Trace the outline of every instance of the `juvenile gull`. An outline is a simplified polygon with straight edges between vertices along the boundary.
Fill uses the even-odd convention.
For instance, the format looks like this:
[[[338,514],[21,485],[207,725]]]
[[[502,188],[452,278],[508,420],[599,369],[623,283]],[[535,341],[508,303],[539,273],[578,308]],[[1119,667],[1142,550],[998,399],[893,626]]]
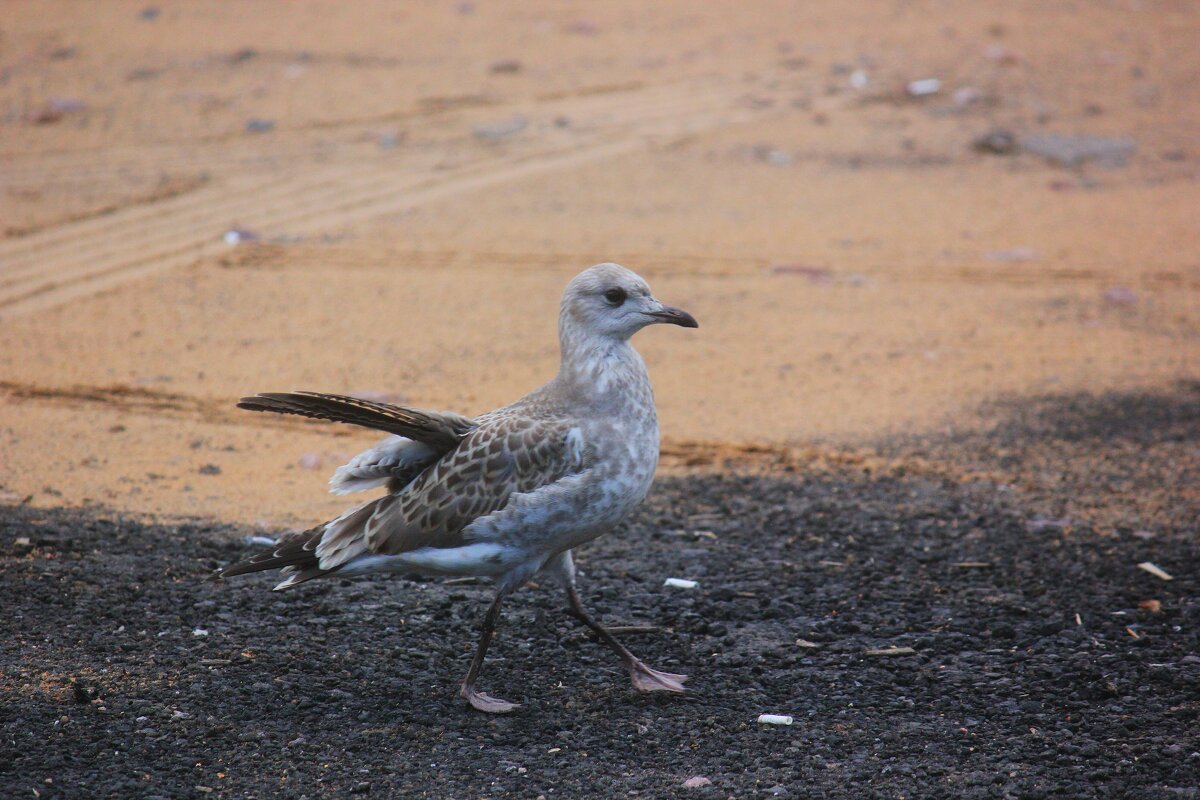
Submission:
[[[485,616],[477,649],[460,693],[477,710],[496,713],[510,712],[516,704],[487,695],[475,687],[499,618],[502,599],[544,568],[563,581],[571,611],[622,659],[637,690],[682,692],[686,676],[657,671],[642,663],[584,610],[576,589],[571,550],[617,525],[643,500],[652,482],[659,454],[659,432],[652,390],[644,361],[630,344],[630,337],[648,324],[663,323],[698,328],[693,316],[655,300],[643,278],[617,264],[605,263],[582,272],[566,286],[559,313],[560,367],[555,379],[512,404],[471,419],[454,413],[424,411],[337,395],[306,392],[261,394],[241,400],[240,408],[291,414],[360,425],[394,434],[339,468],[330,479],[331,491],[338,494],[385,486],[388,493],[220,572],[221,577],[278,568],[288,577],[274,588],[285,589],[324,575],[351,576],[387,572],[489,577],[496,581],[496,595]]]

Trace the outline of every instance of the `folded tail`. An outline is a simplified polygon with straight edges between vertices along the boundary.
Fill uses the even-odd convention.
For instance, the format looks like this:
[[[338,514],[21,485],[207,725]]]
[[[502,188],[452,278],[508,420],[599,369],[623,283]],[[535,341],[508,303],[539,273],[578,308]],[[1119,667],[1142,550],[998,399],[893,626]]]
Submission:
[[[333,570],[321,570],[315,551],[328,525],[324,524],[282,540],[269,549],[258,553],[245,560],[232,565],[218,572],[217,577],[224,578],[275,569],[282,569],[289,577],[274,588],[279,589],[287,588],[300,582],[326,574]]]

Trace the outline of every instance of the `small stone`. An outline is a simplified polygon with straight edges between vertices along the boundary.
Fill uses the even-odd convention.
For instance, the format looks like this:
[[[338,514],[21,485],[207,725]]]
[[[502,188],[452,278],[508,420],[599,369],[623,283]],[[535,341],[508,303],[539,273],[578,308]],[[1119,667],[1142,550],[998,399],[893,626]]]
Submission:
[[[1018,150],[1017,138],[1012,132],[1004,129],[994,129],[973,140],[972,148],[979,152],[997,155],[1012,155]]]
[[[1016,262],[1037,260],[1040,256],[1037,250],[1024,246],[1019,246],[1003,250],[989,251],[983,255],[987,260],[1001,262]]]
[[[497,142],[510,137],[524,130],[528,123],[526,118],[521,115],[516,115],[507,120],[477,125],[472,130],[474,136],[478,139],[490,142]]]
[[[314,470],[320,468],[323,461],[321,454],[313,452],[308,452],[301,456],[297,463],[300,468],[307,470]]]
[[[960,107],[965,107],[973,104],[979,101],[982,96],[979,90],[973,87],[965,86],[958,89],[953,93],[952,97],[955,104]]]
[[[395,149],[406,137],[406,133],[401,131],[388,131],[381,134],[377,141],[377,145],[380,149],[385,150]]]
[[[708,777],[702,776],[693,776],[685,781],[682,786],[685,788],[697,788],[711,785],[712,781]]]
[[[200,467],[198,471],[200,474],[207,475],[219,475],[222,471],[219,466],[212,464],[207,464]]]
[[[276,124],[273,120],[262,118],[251,118],[245,124],[244,128],[247,133],[257,133],[268,132],[274,130]]]
[[[1075,167],[1089,162],[1108,167],[1124,166],[1136,151],[1136,142],[1130,137],[1108,137],[1085,135],[1037,134],[1020,138],[1020,146],[1024,151],[1037,155],[1058,166],[1065,167]]]
[[[768,270],[771,275],[791,275],[802,276],[814,283],[828,283],[833,281],[833,272],[825,267],[796,263],[780,263],[772,265]]]
[[[1108,305],[1128,307],[1136,304],[1138,300],[1137,294],[1131,288],[1120,286],[1112,287],[1104,291],[1103,298]]]
[[[238,228],[234,228],[225,232],[223,236],[223,241],[230,246],[235,246],[239,244],[258,241],[261,237],[256,232]]]

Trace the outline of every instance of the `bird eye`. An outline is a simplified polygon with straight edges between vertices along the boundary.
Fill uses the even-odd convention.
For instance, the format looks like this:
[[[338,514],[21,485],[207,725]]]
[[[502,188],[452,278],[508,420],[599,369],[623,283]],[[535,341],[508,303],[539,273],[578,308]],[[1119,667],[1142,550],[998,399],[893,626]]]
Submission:
[[[611,305],[615,307],[622,305],[627,298],[627,294],[625,290],[620,288],[611,288],[604,293],[605,300]]]

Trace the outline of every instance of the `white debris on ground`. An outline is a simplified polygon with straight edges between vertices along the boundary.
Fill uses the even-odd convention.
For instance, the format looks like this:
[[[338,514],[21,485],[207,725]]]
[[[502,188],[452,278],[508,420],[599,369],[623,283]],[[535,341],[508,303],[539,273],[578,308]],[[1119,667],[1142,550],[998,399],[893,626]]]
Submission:
[[[789,726],[793,724],[793,717],[788,715],[766,714],[760,714],[756,721],[760,723],[774,725]]]
[[[691,589],[695,588],[699,585],[697,581],[687,579],[675,578],[667,578],[664,582],[664,586],[674,587],[672,588]]]

